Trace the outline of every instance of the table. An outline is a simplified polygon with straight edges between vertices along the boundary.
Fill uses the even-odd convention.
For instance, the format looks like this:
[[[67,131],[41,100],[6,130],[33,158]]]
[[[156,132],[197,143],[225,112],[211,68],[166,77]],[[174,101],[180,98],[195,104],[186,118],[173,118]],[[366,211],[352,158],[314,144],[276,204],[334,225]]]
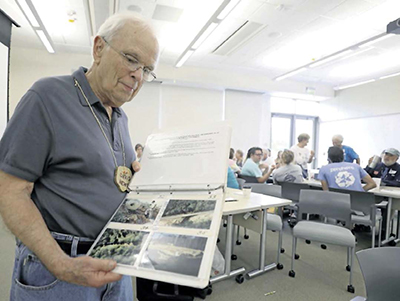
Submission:
[[[385,238],[382,242],[382,245],[387,244],[395,238],[390,236],[389,230],[390,228],[390,217],[391,211],[395,206],[395,210],[400,210],[400,188],[398,187],[385,186],[381,186],[370,190],[368,192],[372,193],[376,196],[387,197],[388,199],[387,215],[386,224],[386,231]],[[311,179],[303,182],[309,185],[316,187],[321,187],[321,182],[317,180]],[[399,235],[399,233],[396,234]]]
[[[267,223],[267,209],[271,207],[279,207],[288,205],[292,203],[290,200],[254,193],[252,193],[248,199],[245,199],[241,191],[237,190],[236,195],[228,195],[231,197],[237,198],[237,201],[231,202],[225,202],[223,211],[223,215],[227,217],[227,228],[225,252],[225,269],[224,274],[213,277],[209,280],[213,283],[240,275],[245,272],[244,266],[233,271],[231,271],[231,261],[233,238],[233,215],[237,214],[241,214],[258,210],[262,210],[262,230],[260,236],[259,269],[250,272],[247,277],[251,278],[260,275],[276,267],[276,263],[266,266],[265,265],[265,247]]]

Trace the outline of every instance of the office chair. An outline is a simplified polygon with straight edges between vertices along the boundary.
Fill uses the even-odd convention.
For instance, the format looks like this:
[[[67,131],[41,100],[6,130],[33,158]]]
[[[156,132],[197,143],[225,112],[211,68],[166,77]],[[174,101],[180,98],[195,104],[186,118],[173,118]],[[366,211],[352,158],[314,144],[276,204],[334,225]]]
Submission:
[[[348,292],[354,293],[354,288],[352,284],[354,251],[356,242],[355,238],[351,231],[351,216],[350,195],[333,192],[312,190],[302,190],[300,194],[298,216],[298,221],[296,225],[293,229],[292,254],[291,269],[288,276],[295,277],[294,264],[297,242],[298,238],[347,247],[347,265],[350,266],[350,275],[349,284],[347,288]],[[334,219],[345,223],[345,227],[314,221],[302,220],[302,215],[307,214],[317,214],[325,217]]]

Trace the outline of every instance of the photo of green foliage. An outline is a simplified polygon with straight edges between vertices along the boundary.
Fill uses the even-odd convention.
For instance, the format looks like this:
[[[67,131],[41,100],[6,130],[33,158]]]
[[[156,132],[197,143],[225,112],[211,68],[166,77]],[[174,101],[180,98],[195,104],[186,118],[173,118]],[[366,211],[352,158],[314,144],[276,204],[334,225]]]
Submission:
[[[96,258],[105,259],[112,259],[121,264],[130,265],[134,265],[138,255],[139,254],[143,244],[148,236],[148,232],[126,230],[112,229],[108,228],[104,232],[94,248],[89,255]]]
[[[164,201],[160,200],[133,199],[126,199],[112,219],[111,221],[120,223],[139,224],[152,224],[157,216]]]
[[[185,228],[200,229],[209,229],[211,225],[213,215],[215,207],[216,201],[198,200],[170,200],[164,212],[159,224],[161,226],[181,227]]]

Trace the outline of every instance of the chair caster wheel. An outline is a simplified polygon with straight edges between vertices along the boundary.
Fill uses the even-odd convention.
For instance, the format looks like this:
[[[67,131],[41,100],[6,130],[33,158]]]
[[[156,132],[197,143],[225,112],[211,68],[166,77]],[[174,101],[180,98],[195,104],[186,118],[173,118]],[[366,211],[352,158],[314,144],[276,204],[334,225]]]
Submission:
[[[348,285],[347,290],[347,291],[351,293],[355,293],[355,290],[353,286],[352,285]]]
[[[249,235],[244,235],[244,239],[249,239]]]
[[[389,241],[388,245],[391,246],[396,246],[396,244],[395,240],[390,240],[392,241]]]
[[[237,260],[237,255],[233,254],[231,256],[231,260]]]
[[[213,288],[209,288],[207,291],[207,295],[211,295],[213,290],[211,289]]]
[[[218,239],[217,237],[217,243],[221,242],[220,241],[219,237]]]
[[[321,248],[325,250],[327,249],[327,246],[323,244],[321,244]]]
[[[227,227],[227,224],[223,224],[223,227]]]
[[[348,265],[347,264],[346,269],[349,273],[351,271],[351,267]]]
[[[305,244],[311,244],[311,241],[309,240],[304,241],[307,243]]]
[[[244,281],[244,276],[241,274],[237,276],[236,277],[235,279],[237,283],[242,284]]]
[[[299,254],[295,254],[295,258],[297,261],[300,257],[300,255]]]
[[[283,269],[283,264],[279,263],[277,265],[277,269],[279,270]]]
[[[241,245],[241,241],[236,241],[236,245]]]
[[[284,253],[285,251],[285,249],[283,248],[281,248],[280,253]]]
[[[291,270],[290,270],[288,275],[293,278],[295,278],[295,271]]]

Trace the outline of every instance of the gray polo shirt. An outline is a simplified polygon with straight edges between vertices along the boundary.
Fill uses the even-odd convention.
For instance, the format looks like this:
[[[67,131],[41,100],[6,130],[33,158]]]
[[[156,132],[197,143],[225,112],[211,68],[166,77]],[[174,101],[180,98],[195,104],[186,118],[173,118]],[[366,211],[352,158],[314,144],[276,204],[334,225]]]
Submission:
[[[81,68],[70,76],[64,76],[41,79],[32,86],[20,101],[9,123],[0,143],[0,169],[7,173],[34,183],[34,188],[31,196],[50,230],[84,237],[95,238],[125,197],[125,193],[120,192],[114,183],[114,174],[115,166],[110,149],[82,94],[74,84],[73,78],[77,79],[99,119],[111,143],[119,165],[123,165],[123,160],[119,129],[124,143],[126,155],[126,165],[131,168],[131,164],[135,157],[129,134],[126,114],[120,108],[113,108],[111,124],[108,118],[106,110],[92,90],[85,76],[86,69]]]

